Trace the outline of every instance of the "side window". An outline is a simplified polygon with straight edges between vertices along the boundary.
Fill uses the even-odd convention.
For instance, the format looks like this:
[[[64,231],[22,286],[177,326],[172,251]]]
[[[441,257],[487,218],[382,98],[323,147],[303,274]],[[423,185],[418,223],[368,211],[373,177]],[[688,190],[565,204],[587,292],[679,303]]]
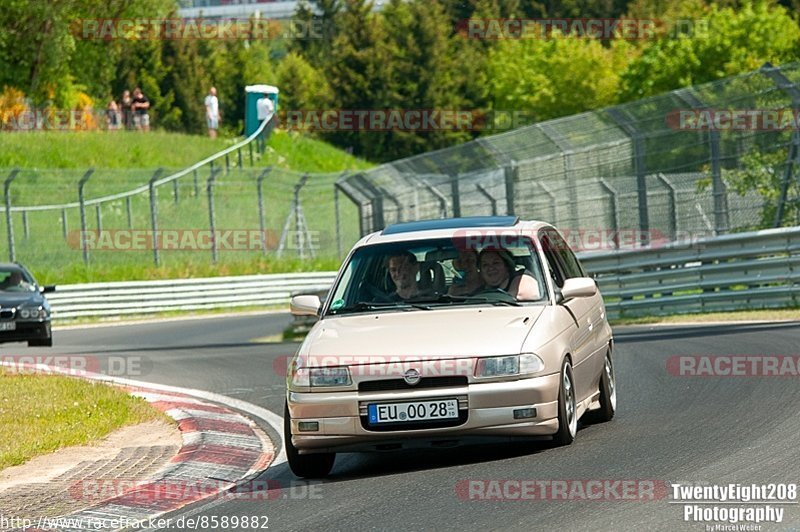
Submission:
[[[548,230],[547,233],[559,256],[567,278],[585,277],[585,273],[574,254],[562,237],[556,231]]]
[[[540,240],[544,254],[548,264],[546,266],[549,271],[548,274],[552,278],[555,285],[559,288],[563,287],[564,281],[566,278],[561,260],[557,251],[550,239],[547,235],[543,235]]]

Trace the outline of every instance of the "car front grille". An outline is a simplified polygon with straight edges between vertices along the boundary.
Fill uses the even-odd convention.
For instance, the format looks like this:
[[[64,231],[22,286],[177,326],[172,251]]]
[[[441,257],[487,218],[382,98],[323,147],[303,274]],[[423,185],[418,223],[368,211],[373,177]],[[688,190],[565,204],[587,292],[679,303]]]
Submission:
[[[447,376],[445,377],[423,377],[416,385],[409,385],[402,378],[398,379],[391,379],[367,381],[360,382],[358,388],[359,392],[370,392],[383,391],[406,390],[425,389],[464,386],[468,385],[468,380],[466,376]]]
[[[12,318],[14,315],[14,309],[4,309],[0,310],[0,318],[5,318],[3,319]]]

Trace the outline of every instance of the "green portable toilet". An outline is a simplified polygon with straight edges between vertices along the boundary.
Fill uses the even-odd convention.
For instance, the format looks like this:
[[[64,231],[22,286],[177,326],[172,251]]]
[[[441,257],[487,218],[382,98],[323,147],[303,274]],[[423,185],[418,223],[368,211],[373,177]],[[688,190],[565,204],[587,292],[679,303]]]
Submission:
[[[261,123],[259,116],[259,107],[263,113],[265,106],[258,104],[259,100],[266,98],[271,99],[273,110],[277,113],[279,89],[273,86],[260,84],[262,85],[251,85],[245,87],[246,96],[245,115],[245,136],[248,137],[257,130]]]

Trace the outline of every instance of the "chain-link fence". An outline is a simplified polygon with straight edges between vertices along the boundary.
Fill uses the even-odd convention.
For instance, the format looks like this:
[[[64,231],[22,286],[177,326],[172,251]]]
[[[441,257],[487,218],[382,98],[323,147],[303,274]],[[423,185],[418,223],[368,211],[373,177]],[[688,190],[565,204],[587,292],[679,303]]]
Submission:
[[[394,222],[448,216],[508,214],[551,222],[566,232],[602,231],[613,236],[614,247],[632,247],[670,240],[789,225],[800,225],[800,171],[800,126],[800,63],[777,68],[767,64],[757,71],[619,106],[543,122],[449,148],[398,161],[340,179],[337,185],[359,208],[362,235]]]
[[[122,276],[136,277],[136,269],[156,265],[190,268],[212,264],[229,265],[277,256],[289,259],[337,258],[358,237],[357,210],[351,202],[340,202],[334,185],[343,173],[305,174],[259,164],[260,154],[266,149],[262,133],[270,130],[272,123],[264,125],[249,138],[186,169],[88,169],[78,170],[0,169],[3,190],[2,221],[4,238],[0,239],[0,253],[11,261],[22,261],[36,272],[58,272],[83,263],[94,269],[117,268]]]
[[[232,165],[229,169],[224,166],[207,166],[155,187],[155,182],[174,171],[168,169],[150,170],[12,170],[5,173],[10,216],[5,216],[6,235],[0,248],[7,258],[42,268],[62,269],[78,262],[95,266],[121,266],[184,265],[239,262],[266,256],[304,259],[337,257],[358,238],[357,211],[351,202],[338,202],[334,185],[341,173],[307,175],[270,167]],[[137,193],[129,194],[133,184],[140,189]]]

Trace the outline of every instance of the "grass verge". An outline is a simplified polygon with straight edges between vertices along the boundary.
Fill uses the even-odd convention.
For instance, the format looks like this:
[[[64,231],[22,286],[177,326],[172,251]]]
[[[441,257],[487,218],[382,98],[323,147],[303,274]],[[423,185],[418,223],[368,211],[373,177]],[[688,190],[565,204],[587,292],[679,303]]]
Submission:
[[[732,322],[741,321],[773,321],[800,320],[800,308],[792,309],[771,309],[724,312],[715,312],[700,314],[683,314],[670,316],[629,318],[609,320],[611,325],[671,324],[688,323]]]
[[[0,137],[0,168],[85,169],[91,167],[102,169],[158,168],[180,168],[189,166],[240,141],[242,138],[212,139],[204,136],[156,131],[144,133],[122,131],[110,133],[102,131],[82,132],[41,131],[37,132],[3,133]],[[319,172],[334,172],[350,169],[368,168],[371,164],[321,141],[293,132],[289,133],[278,130],[270,138],[266,152],[257,163],[262,166],[273,165],[298,171]],[[249,152],[246,148],[242,154],[249,165]]]
[[[132,396],[120,389],[106,384],[89,382],[78,378],[53,375],[41,375],[10,373],[0,367],[0,469],[21,464],[38,455],[45,454],[64,447],[85,444],[104,437],[119,428],[157,419],[170,420],[166,416],[149,406],[143,399]]]

